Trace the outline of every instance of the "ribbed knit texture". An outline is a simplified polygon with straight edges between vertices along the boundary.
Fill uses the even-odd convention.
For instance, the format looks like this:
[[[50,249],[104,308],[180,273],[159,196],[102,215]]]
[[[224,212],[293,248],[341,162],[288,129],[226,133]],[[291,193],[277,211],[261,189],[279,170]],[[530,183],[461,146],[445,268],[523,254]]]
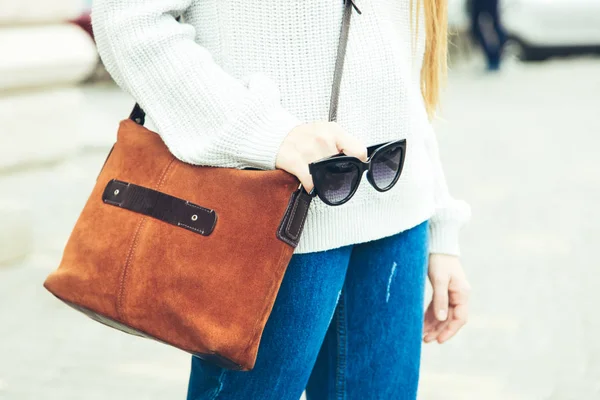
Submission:
[[[241,168],[245,167],[274,168],[277,152],[286,135],[299,123],[327,120],[332,80],[343,9],[341,0],[95,0],[92,15],[98,49],[107,68],[117,83],[141,104],[171,152],[182,161],[194,164]],[[403,231],[430,219],[430,252],[459,254],[458,230],[469,219],[470,209],[466,203],[455,200],[449,195],[439,158],[436,138],[427,116],[419,84],[424,48],[424,29],[421,24],[415,47],[410,22],[410,0],[355,0],[362,13],[353,15],[340,94],[337,123],[368,146],[406,137],[408,150],[403,173],[397,185],[390,192],[378,193],[364,179],[352,200],[340,207],[330,207],[314,199],[297,253],[314,252],[377,239]],[[183,24],[174,19],[183,14]]]

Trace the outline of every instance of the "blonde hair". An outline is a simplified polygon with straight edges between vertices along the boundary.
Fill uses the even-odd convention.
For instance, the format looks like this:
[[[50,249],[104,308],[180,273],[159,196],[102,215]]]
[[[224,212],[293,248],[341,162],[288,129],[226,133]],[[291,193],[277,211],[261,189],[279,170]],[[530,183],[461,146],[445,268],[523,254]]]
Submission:
[[[416,19],[411,17],[411,21],[417,20],[417,26],[412,28],[415,33],[415,39],[419,34],[419,25],[418,23],[421,10],[424,10],[425,37],[426,35],[425,50],[423,64],[421,68],[421,78],[420,83],[422,95],[426,106],[427,112],[430,118],[434,118],[440,97],[440,91],[446,80],[447,72],[448,33],[447,0],[411,0],[411,10],[415,10],[416,5],[417,14]]]

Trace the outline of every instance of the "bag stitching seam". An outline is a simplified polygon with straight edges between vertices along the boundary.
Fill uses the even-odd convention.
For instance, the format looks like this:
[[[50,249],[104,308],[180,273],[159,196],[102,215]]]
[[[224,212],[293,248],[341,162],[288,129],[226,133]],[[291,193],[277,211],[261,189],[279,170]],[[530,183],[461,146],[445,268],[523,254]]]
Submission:
[[[116,311],[118,317],[125,322],[126,318],[122,313],[123,301],[125,289],[125,284],[127,277],[130,264],[134,253],[138,243],[139,233],[142,227],[149,217],[144,215],[140,221],[134,235],[132,243],[129,249],[127,258],[121,274],[119,292],[117,300]],[[166,176],[174,162],[175,158],[173,156],[167,166],[163,171],[158,183],[155,187],[156,190],[160,189],[166,178]]]
[[[209,213],[213,212],[214,210],[202,207],[192,203],[190,201],[186,201],[187,205],[194,207],[201,210],[205,211]]]
[[[289,232],[293,219],[298,208],[298,203],[302,201],[303,202],[307,204],[307,206],[302,216],[302,221],[300,226],[298,230],[298,234],[293,237],[294,242],[297,244],[303,230],[303,226],[304,226],[310,205],[310,202],[309,202],[305,200],[301,197],[299,197],[294,208],[292,215],[288,222],[286,230],[286,233],[291,236]],[[299,196],[301,195],[300,193]]]
[[[300,196],[301,194],[299,193],[297,198],[292,209],[292,211],[290,217],[287,222],[285,231],[290,237],[290,238],[294,239],[290,234],[289,230],[293,221],[295,215],[298,209],[298,205],[301,200]]]
[[[292,195],[289,201],[287,206],[282,220],[277,232],[277,237],[285,243],[291,246],[295,247],[296,245],[290,239],[286,237],[286,229],[287,223],[286,225],[287,220],[286,217],[290,211],[290,210],[293,206],[294,202],[294,193],[292,193]]]
[[[205,231],[203,231],[197,228],[195,228],[186,224],[178,222],[178,226],[180,226],[194,231],[200,234],[205,235]]]

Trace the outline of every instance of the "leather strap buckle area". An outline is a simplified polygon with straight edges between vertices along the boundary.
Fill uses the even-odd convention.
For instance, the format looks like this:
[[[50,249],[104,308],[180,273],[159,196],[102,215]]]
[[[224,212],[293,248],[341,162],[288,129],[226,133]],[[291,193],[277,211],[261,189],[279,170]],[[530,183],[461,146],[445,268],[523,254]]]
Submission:
[[[207,236],[213,232],[217,219],[217,215],[215,211],[158,191],[133,184],[113,179],[107,185],[101,197],[104,203],[149,216],[202,235]]]
[[[313,197],[302,188],[300,188],[293,193],[288,204],[287,208],[278,230],[277,235],[278,238],[293,247],[297,247],[304,226],[312,198]]]

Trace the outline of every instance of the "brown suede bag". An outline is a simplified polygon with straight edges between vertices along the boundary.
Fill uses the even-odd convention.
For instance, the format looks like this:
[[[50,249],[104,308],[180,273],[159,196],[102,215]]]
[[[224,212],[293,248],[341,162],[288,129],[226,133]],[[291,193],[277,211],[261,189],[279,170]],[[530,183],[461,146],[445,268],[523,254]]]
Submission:
[[[143,127],[145,114],[137,104],[131,116],[120,123],[117,139],[67,243],[59,268],[48,276],[44,285],[56,297],[99,322],[128,333],[157,340],[184,350],[228,369],[249,370],[254,366],[262,333],[273,305],[287,266],[300,237],[311,199],[295,177],[281,170],[263,171],[193,166],[177,160],[168,150],[159,135]],[[330,120],[335,120],[337,101],[352,5],[348,0],[345,7],[330,107]]]

